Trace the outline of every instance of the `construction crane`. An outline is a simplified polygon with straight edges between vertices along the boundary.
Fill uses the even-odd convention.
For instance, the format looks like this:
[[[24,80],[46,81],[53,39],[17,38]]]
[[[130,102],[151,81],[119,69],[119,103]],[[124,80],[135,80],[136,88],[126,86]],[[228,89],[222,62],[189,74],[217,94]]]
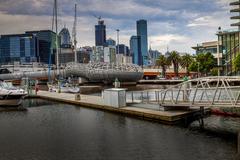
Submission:
[[[94,17],[98,19],[98,21],[101,21],[102,17],[100,16],[93,15]]]
[[[75,59],[74,60],[76,64],[77,62],[77,42],[76,38],[77,34],[76,32],[77,20],[77,4],[75,4],[75,12],[74,21],[72,33],[73,40],[74,50]]]

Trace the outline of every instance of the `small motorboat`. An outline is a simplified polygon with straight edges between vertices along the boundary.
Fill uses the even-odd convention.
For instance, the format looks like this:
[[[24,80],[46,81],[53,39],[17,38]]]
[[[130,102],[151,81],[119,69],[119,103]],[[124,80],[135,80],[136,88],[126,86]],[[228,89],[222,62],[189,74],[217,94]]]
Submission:
[[[61,83],[60,85],[56,84],[48,84],[48,88],[50,92],[54,92],[69,93],[78,93],[80,92],[80,88],[76,86],[74,86],[68,83]]]
[[[24,98],[27,94],[24,90],[13,86],[11,83],[8,83],[2,80],[0,80],[0,107],[18,107],[22,102]]]

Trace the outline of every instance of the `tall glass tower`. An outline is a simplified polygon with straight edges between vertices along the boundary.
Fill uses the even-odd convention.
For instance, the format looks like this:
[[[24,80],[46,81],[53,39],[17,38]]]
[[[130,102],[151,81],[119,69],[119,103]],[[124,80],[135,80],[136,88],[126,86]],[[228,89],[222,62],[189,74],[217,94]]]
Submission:
[[[141,48],[141,44],[140,37],[138,36],[132,36],[130,40],[130,52],[132,56],[133,54],[133,63],[138,65],[142,65],[142,59]]]
[[[143,65],[148,65],[148,40],[147,25],[147,21],[145,20],[138,20],[137,23],[137,36],[141,37],[140,38],[141,44],[141,49],[142,57]]]
[[[105,46],[106,44],[106,27],[103,20],[99,20],[98,23],[98,25],[95,25],[95,45],[98,46]]]

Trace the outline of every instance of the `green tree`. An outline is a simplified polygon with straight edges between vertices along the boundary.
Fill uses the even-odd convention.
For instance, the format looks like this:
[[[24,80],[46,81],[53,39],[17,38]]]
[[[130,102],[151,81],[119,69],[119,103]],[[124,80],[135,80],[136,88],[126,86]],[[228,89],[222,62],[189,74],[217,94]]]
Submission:
[[[168,60],[167,59],[164,55],[160,55],[158,59],[156,61],[156,65],[162,68],[162,76],[165,77],[166,75],[166,71],[167,67],[169,64]]]
[[[181,61],[180,62],[182,67],[186,69],[187,75],[188,77],[189,75],[189,68],[193,61],[193,58],[190,54],[186,54],[181,57]]]
[[[175,76],[178,77],[179,77],[179,65],[181,58],[178,52],[176,51],[172,51],[169,56],[168,58],[169,62],[171,62],[173,64]]]
[[[233,60],[233,68],[235,72],[239,72],[240,70],[240,54],[239,52]]]
[[[196,58],[196,62],[199,63],[199,69],[200,73],[202,73],[206,75],[208,75],[215,65],[215,63],[214,56],[210,53],[201,53],[197,54]]]
[[[198,72],[198,62],[195,61],[197,60],[193,60],[189,67],[189,71]]]

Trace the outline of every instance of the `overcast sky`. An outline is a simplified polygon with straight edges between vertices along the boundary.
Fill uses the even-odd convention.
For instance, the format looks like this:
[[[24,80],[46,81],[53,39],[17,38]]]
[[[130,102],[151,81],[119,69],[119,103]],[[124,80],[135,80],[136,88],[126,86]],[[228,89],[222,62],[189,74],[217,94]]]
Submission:
[[[170,50],[176,50],[180,52],[185,52],[194,53],[191,47],[203,41],[208,41],[217,40],[216,32],[218,27],[220,26],[224,29],[229,29],[231,21],[230,19],[229,4],[232,0],[118,0],[58,0],[59,6],[59,30],[66,24],[67,28],[72,32],[72,26],[74,18],[74,4],[78,3],[78,10],[77,37],[79,46],[93,46],[95,43],[94,26],[97,22],[97,19],[92,15],[102,16],[107,26],[107,38],[116,39],[116,29],[120,28],[120,42],[129,45],[129,40],[131,36],[136,34],[136,20],[141,19],[146,19],[148,22],[149,46],[151,44],[152,48],[165,52],[168,45]],[[53,0],[0,0],[0,34],[22,33],[27,30],[51,29]]]

